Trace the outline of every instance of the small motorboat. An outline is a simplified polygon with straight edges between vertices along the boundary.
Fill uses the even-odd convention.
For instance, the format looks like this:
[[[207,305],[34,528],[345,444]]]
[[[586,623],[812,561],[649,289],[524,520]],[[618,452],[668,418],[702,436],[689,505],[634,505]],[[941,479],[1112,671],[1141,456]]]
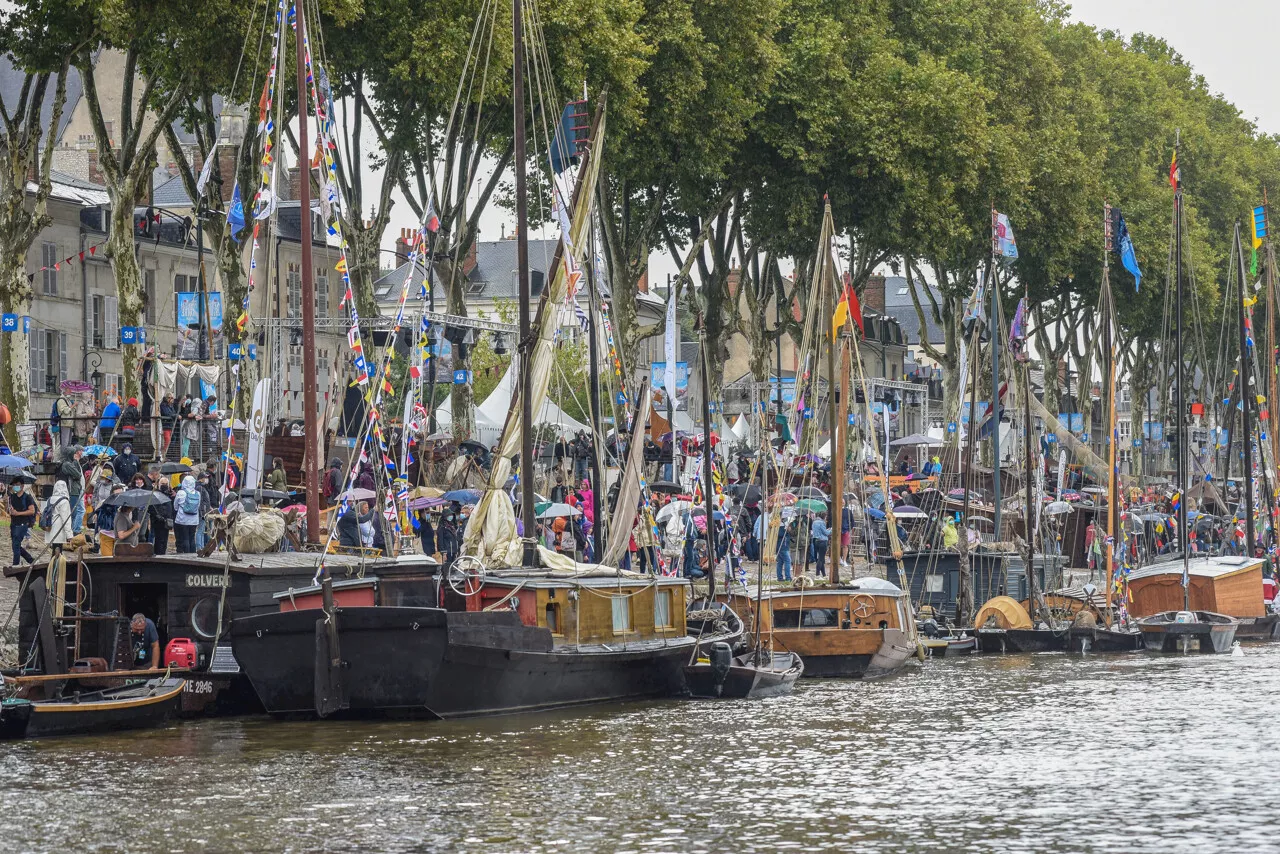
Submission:
[[[710,601],[701,598],[692,602],[686,610],[686,633],[697,640],[697,649],[695,656],[703,654],[703,650],[709,649],[715,642],[728,642],[735,653],[740,652],[745,648],[747,637],[745,623],[735,610],[725,603]]]
[[[1230,654],[1240,620],[1226,615],[1208,611],[1166,611],[1138,620],[1138,625],[1144,637],[1146,648],[1154,651],[1171,653],[1197,651],[1203,653]]]
[[[959,635],[940,635],[922,638],[922,643],[928,657],[934,658],[953,657],[975,653],[978,649],[977,637],[962,631]]]
[[[683,669],[690,696],[703,699],[752,699],[783,695],[790,692],[805,670],[801,658],[793,653],[759,650],[734,656],[729,642],[719,641],[711,645],[707,658],[700,658]]]
[[[1145,648],[1143,633],[1135,627],[1124,628],[1117,626],[1109,628],[1098,625],[1076,625],[1069,629],[1067,652],[1093,653],[1114,653],[1139,651]]]
[[[45,700],[5,699],[0,705],[0,738],[9,739],[72,735],[145,728],[161,724],[177,711],[187,680],[174,677],[158,677],[136,684],[81,693],[59,699]]]

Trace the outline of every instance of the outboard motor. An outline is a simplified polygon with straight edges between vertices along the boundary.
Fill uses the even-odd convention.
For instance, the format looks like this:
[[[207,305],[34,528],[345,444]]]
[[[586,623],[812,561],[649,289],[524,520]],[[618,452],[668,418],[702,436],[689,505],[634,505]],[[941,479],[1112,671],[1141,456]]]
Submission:
[[[930,618],[919,622],[918,627],[920,633],[929,638],[937,638],[941,633],[938,624],[934,619]]]
[[[733,659],[732,647],[728,642],[718,641],[711,645],[709,656],[714,683],[717,687],[717,693],[727,677]]]

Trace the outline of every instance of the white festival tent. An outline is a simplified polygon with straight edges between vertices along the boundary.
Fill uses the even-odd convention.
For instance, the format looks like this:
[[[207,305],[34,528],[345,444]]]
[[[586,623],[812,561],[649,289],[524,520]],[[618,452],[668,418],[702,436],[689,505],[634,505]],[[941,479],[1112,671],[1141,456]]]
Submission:
[[[505,423],[514,394],[517,375],[514,360],[497,386],[485,401],[476,410],[477,425],[483,419],[498,425],[498,432],[501,433],[501,425]],[[591,428],[568,415],[548,397],[539,411],[533,415],[534,426],[544,426],[552,428],[560,435],[571,435],[580,430],[592,433]]]

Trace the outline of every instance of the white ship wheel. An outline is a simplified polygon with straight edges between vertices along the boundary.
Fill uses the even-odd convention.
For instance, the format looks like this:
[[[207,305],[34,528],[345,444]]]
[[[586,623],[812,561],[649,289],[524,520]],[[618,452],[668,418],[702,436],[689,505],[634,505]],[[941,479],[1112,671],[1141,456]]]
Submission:
[[[456,558],[447,573],[448,584],[455,593],[468,598],[480,592],[484,585],[486,569],[483,563],[476,555],[463,555]]]
[[[876,606],[874,598],[865,593],[861,593],[854,596],[852,600],[853,607],[852,614],[857,617],[864,618],[869,616],[875,612]]]

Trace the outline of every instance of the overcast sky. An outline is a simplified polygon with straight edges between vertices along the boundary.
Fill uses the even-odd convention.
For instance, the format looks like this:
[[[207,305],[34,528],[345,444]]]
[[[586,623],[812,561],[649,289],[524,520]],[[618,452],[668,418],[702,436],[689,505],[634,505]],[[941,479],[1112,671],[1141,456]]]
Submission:
[[[1280,34],[1280,0],[1078,0],[1071,4],[1073,18],[1099,28],[1116,30],[1127,37],[1141,31],[1164,38],[1206,79],[1213,91],[1221,93],[1265,133],[1280,134],[1280,96],[1274,83],[1274,68],[1267,65],[1273,42]],[[482,241],[499,239],[504,223],[509,234],[513,219],[492,205],[482,220]],[[389,248],[402,227],[416,226],[411,210],[399,200],[383,244]],[[651,282],[659,283],[678,269],[665,251],[651,254]],[[553,229],[544,226],[535,237],[553,237]]]

